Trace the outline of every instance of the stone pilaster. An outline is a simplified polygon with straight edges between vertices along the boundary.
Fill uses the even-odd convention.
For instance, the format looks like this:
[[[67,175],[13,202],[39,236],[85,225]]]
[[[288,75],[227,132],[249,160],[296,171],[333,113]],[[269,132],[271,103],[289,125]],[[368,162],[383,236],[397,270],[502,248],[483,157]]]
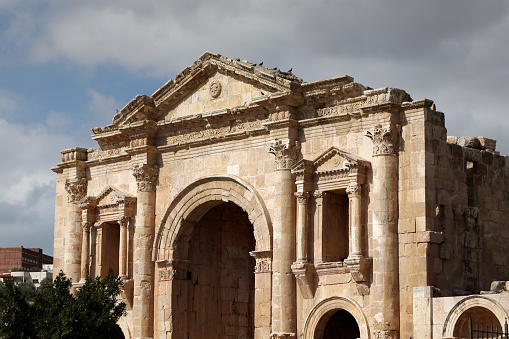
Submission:
[[[63,271],[73,282],[78,282],[80,277],[81,269],[82,226],[81,209],[77,203],[86,195],[87,187],[87,180],[83,176],[76,179],[67,179],[65,183],[65,188],[67,192],[69,205],[68,210],[65,237],[65,247]]]
[[[393,127],[384,127],[377,125],[374,129],[365,133],[374,143],[372,160],[373,178],[373,281],[372,290],[375,307],[374,315],[375,325],[373,329],[374,338],[399,338],[399,287],[398,264],[398,235],[397,231],[398,205],[397,197],[398,191],[398,158],[396,148],[397,134]]]
[[[152,167],[146,164],[138,165],[133,168],[133,175],[136,179],[138,188],[137,199],[136,219],[134,235],[134,285],[133,318],[134,322],[133,331],[134,338],[151,338],[153,335],[153,304],[154,286],[153,267],[151,259],[151,252],[155,227],[155,211],[156,183],[158,172],[157,168]]]
[[[272,251],[253,251],[249,253],[256,260],[255,269],[255,298],[256,302],[255,309],[255,317],[257,317],[255,323],[255,338],[268,338],[271,333],[271,319],[272,311],[271,306],[272,302],[271,298],[272,294],[272,288],[271,284],[272,278]]]
[[[273,241],[273,261],[272,266],[273,270],[272,289],[273,294],[272,303],[272,336],[276,336],[296,333],[296,300],[295,279],[292,273],[291,266],[295,259],[295,214],[294,181],[291,168],[300,153],[300,146],[299,141],[277,140],[268,145],[268,152],[275,156],[276,168],[274,175],[275,192],[274,196]]]

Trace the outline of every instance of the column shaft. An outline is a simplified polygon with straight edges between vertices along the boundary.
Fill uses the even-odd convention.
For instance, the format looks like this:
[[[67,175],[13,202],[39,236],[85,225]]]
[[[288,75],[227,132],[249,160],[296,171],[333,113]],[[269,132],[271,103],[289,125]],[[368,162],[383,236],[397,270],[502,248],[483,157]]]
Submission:
[[[297,219],[296,223],[297,241],[297,261],[306,262],[308,257],[307,249],[308,229],[308,208],[307,204],[309,193],[306,192],[302,193],[296,193],[297,201]]]
[[[90,275],[89,268],[90,245],[90,235],[91,225],[87,223],[84,223],[82,229],[83,230],[82,235],[81,261],[81,281],[84,282],[86,278]]]
[[[361,193],[360,195],[361,186],[356,183],[350,185],[347,191],[349,197],[350,233],[350,245],[349,258],[358,258],[362,257],[362,249],[361,245],[362,237],[362,221],[361,198]]]
[[[295,279],[291,270],[291,266],[295,258],[295,221],[294,182],[293,177],[289,169],[279,169],[274,173],[276,186],[275,204],[273,228],[274,233],[273,290],[273,331],[280,333],[295,333],[296,329],[296,320]]]
[[[155,209],[157,169],[144,164],[137,166],[133,169],[133,174],[137,181],[138,187],[136,217],[134,236],[134,287],[133,310],[133,334],[134,338],[152,338],[153,334],[153,304],[154,288],[153,265],[151,256],[155,229]]]
[[[82,214],[81,210],[77,204],[73,203],[69,208],[68,217],[66,227],[65,249],[64,262],[64,272],[68,278],[72,279],[73,282],[79,282],[81,270],[81,249],[82,245],[81,214]]]
[[[124,217],[119,221],[120,233],[119,256],[119,276],[124,279],[127,278],[127,235],[127,231],[128,219]]]
[[[373,234],[374,256],[373,270],[375,286],[375,298],[378,304],[378,312],[375,318],[380,320],[378,326],[382,332],[388,333],[388,338],[397,338],[397,333],[399,329],[399,301],[398,250],[397,217],[397,175],[398,157],[394,155],[379,155],[373,158],[374,177],[373,184]]]

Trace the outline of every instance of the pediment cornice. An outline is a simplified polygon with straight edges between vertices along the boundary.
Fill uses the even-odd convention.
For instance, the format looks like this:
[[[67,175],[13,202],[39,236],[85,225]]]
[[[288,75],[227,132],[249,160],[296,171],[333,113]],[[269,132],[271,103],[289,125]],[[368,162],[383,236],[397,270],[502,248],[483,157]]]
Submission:
[[[207,78],[218,72],[229,74],[248,82],[260,85],[260,87],[270,89],[271,92],[284,92],[298,87],[303,81],[290,72],[284,72],[277,69],[270,69],[250,62],[245,60],[235,59],[231,59],[212,52],[206,52],[190,66],[186,68],[176,76],[174,80],[170,80],[158,90],[151,95],[156,105],[159,108],[172,106],[180,100]]]

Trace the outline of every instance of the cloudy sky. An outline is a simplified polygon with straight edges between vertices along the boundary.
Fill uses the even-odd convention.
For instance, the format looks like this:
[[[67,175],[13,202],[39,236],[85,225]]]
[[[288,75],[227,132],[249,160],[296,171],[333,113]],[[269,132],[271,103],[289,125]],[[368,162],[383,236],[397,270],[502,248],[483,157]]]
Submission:
[[[437,109],[446,113],[446,125],[450,135],[487,136],[498,140],[497,150],[509,155],[509,126],[507,105],[509,70],[509,2],[505,0],[378,0],[283,0],[279,1],[257,0],[146,0],[73,1],[55,0],[0,0],[0,242],[0,247],[17,246],[40,247],[52,255],[54,208],[55,174],[49,170],[60,160],[59,150],[72,147],[94,147],[90,128],[110,123],[113,115],[137,94],[149,95],[208,50],[233,58],[239,58],[286,70],[293,68],[293,73],[307,81],[348,74],[364,85],[376,88],[388,86],[405,89],[415,99],[429,98],[435,101]]]

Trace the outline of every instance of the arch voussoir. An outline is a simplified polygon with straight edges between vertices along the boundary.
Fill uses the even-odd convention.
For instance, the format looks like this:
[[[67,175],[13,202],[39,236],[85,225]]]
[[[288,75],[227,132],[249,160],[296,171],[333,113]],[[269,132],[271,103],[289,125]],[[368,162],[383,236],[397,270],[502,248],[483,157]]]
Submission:
[[[212,207],[223,202],[232,202],[238,206],[247,213],[249,219],[253,226],[257,250],[271,250],[272,227],[267,209],[262,199],[250,185],[239,178],[231,176],[211,176],[194,181],[178,193],[167,209],[158,228],[157,236],[154,242],[154,259],[161,260],[171,259],[172,253],[176,255],[185,256],[186,252],[183,244],[192,232],[193,226],[184,222],[196,222]],[[183,250],[178,250],[181,245]]]

